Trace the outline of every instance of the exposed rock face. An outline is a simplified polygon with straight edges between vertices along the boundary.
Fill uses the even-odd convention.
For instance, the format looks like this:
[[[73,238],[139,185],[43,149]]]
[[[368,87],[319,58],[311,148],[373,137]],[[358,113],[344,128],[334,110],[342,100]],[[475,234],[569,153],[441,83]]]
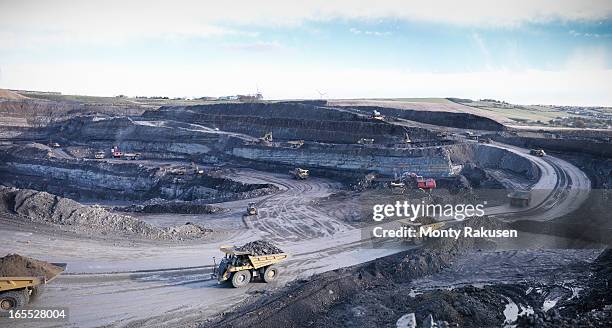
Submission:
[[[343,147],[335,147],[331,150],[329,147],[313,145],[302,149],[294,149],[263,147],[236,147],[232,149],[232,155],[249,160],[316,168],[347,170],[370,171],[392,176],[398,169],[415,172],[421,175],[433,177],[449,176],[452,172],[450,160],[448,155],[442,148],[396,149],[384,149],[373,147],[368,148],[350,145]]]
[[[274,136],[283,139],[299,139],[322,142],[349,143],[354,143],[361,138],[373,138],[379,142],[395,142],[402,139],[406,130],[400,127],[382,122],[368,120],[355,114],[340,111],[312,104],[289,102],[277,103],[221,104],[182,107],[163,107],[157,111],[149,111],[143,114],[143,118],[158,120],[173,120],[217,127],[222,130],[241,133],[255,137],[259,137],[268,132],[272,132]],[[428,130],[417,128],[406,128],[414,140],[430,139],[435,135]]]
[[[184,200],[189,201],[199,199],[209,202],[215,202],[236,199],[241,199],[264,195],[277,191],[277,187],[269,184],[248,184],[221,177],[214,177],[207,174],[194,174],[193,168],[179,168],[182,170],[157,166],[147,167],[126,161],[118,163],[72,158],[58,158],[52,150],[39,144],[32,144],[28,146],[14,146],[6,148],[4,153],[0,153],[0,158],[5,164],[0,170],[0,176],[4,184],[22,188],[29,188],[44,190],[75,199],[147,200],[157,198]]]
[[[502,124],[492,119],[467,113],[461,113],[438,111],[431,111],[404,109],[384,107],[368,106],[353,106],[354,108],[369,112],[376,110],[380,112],[384,115],[394,116],[405,119],[424,123],[451,127],[495,131],[501,131],[505,129]]]
[[[482,168],[487,168],[507,170],[531,180],[536,180],[540,177],[540,172],[537,166],[529,160],[508,150],[479,144],[455,144],[447,147],[452,162],[458,164],[472,163]]]

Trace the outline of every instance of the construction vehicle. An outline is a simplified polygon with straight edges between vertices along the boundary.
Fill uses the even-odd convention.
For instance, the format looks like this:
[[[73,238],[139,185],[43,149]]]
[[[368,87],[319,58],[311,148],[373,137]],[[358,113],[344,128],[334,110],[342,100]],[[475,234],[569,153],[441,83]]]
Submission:
[[[253,277],[261,277],[265,283],[269,283],[275,280],[279,274],[279,270],[276,264],[288,258],[288,254],[284,253],[261,255],[256,255],[249,252],[236,250],[234,246],[221,246],[220,249],[225,255],[215,270],[212,277],[217,279],[219,283],[231,282],[233,287],[238,288],[248,285]]]
[[[302,180],[307,179],[309,176],[309,170],[300,168],[295,168],[295,169],[290,171],[290,174],[294,176],[295,179]]]
[[[512,207],[527,207],[530,205],[531,199],[531,192],[527,190],[515,190],[508,194],[507,196]]]
[[[421,233],[425,230],[438,230],[445,226],[447,222],[436,222],[434,218],[428,217],[421,217],[416,220],[412,221],[409,219],[402,219],[398,220],[402,227],[412,229],[416,232],[416,236],[408,236],[404,238],[403,242],[411,245],[419,245],[425,242],[429,238]]]
[[[48,279],[44,276],[36,277],[0,277],[0,314],[26,306],[30,301],[41,292],[41,287],[55,279],[57,275]],[[66,263],[52,263],[54,265],[66,269]]]
[[[269,133],[265,133],[263,137],[260,138],[261,141],[265,143],[269,143],[273,141],[273,139],[272,132],[267,132]]]
[[[437,187],[436,182],[436,180],[432,178],[425,178],[413,172],[406,174],[404,174],[403,178],[407,180],[411,180],[415,182],[416,182],[416,187],[423,190],[429,190],[434,189]]]
[[[374,139],[370,138],[363,138],[359,139],[357,143],[360,144],[372,144],[374,143]]]
[[[529,153],[531,155],[539,157],[544,157],[546,154],[544,150],[542,149],[531,149]]]
[[[391,188],[395,188],[397,189],[401,188],[405,188],[406,186],[404,182],[399,178],[396,178],[396,179],[390,182],[389,185]]]
[[[118,147],[119,146],[114,146],[111,150],[112,157],[117,158],[121,158],[123,156],[123,152],[120,151]]]
[[[491,139],[489,138],[482,138],[478,139],[479,144],[480,143],[489,144],[491,143]]]
[[[293,141],[288,141],[287,143],[290,149],[291,148],[298,149],[302,147],[304,144],[304,140],[295,140]]]
[[[124,153],[123,156],[124,159],[129,160],[135,160],[140,159],[141,155],[141,153]]]
[[[374,109],[371,115],[370,114],[370,119],[382,121],[386,118],[379,112],[380,111],[375,110]]]
[[[250,202],[247,207],[246,214],[249,216],[253,215],[257,215],[258,213],[258,211],[256,207],[256,203],[254,202]]]
[[[104,159],[105,157],[105,153],[103,151],[99,151],[97,152],[96,152],[94,156],[96,160],[97,159]]]

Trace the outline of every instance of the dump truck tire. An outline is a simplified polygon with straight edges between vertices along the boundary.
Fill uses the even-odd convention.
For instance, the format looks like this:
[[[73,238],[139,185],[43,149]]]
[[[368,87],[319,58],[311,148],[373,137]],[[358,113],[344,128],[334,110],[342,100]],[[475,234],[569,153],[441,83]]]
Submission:
[[[278,276],[280,272],[278,268],[275,266],[270,266],[266,268],[263,275],[263,280],[267,283],[269,283],[277,279]]]
[[[15,291],[11,291],[0,293],[0,312],[7,312],[11,310],[23,307],[29,303],[29,296],[28,292],[24,289],[24,290]]]
[[[32,288],[29,297],[30,301],[35,300],[42,292],[42,287],[38,286]]]
[[[251,279],[251,275],[250,271],[246,270],[242,270],[234,273],[231,280],[233,287],[238,288],[244,287],[244,286],[248,285]]]

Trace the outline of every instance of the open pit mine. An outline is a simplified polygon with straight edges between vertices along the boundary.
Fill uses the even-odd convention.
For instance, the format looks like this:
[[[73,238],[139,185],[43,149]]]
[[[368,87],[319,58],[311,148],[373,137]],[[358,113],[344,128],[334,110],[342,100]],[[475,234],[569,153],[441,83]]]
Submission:
[[[65,318],[52,321],[0,321],[2,327],[376,327],[562,327],[585,326],[608,327],[612,325],[611,254],[608,247],[612,230],[609,196],[612,174],[611,130],[524,130],[475,108],[447,100],[439,109],[437,103],[320,100],[224,102],[218,101],[147,103],[136,100],[116,104],[42,99],[24,91],[19,96],[0,100],[0,257],[0,307],[3,315],[17,309],[66,310]],[[396,201],[453,206],[484,204],[481,215],[468,214],[459,219],[442,214],[401,219],[389,213],[379,222],[372,219],[373,204],[396,204]],[[439,232],[388,238],[371,236],[377,229]],[[509,237],[465,234],[443,238],[452,231],[514,231]]]

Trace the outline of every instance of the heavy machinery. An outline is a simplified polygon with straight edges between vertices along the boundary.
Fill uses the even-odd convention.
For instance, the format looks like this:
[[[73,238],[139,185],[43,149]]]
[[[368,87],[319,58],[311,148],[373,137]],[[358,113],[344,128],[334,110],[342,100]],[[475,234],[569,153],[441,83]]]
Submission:
[[[97,159],[104,159],[105,157],[105,153],[103,151],[99,151],[97,152],[96,152],[94,156],[96,160]]]
[[[295,140],[291,141],[288,141],[287,144],[289,148],[297,149],[301,148],[304,144],[304,140]]]
[[[417,188],[424,190],[428,190],[435,189],[437,185],[436,184],[436,180],[432,178],[425,178],[413,172],[409,172],[411,173],[404,174],[403,179],[407,180],[411,180],[415,183]]]
[[[529,153],[534,156],[540,157],[544,157],[546,154],[544,150],[542,149],[531,149]]]
[[[371,115],[370,114],[370,119],[382,121],[386,118],[379,112],[380,111],[375,110],[374,109]]]
[[[491,143],[491,139],[490,138],[482,137],[484,138],[479,138],[478,141],[480,143],[489,144]]]
[[[140,159],[141,155],[141,153],[125,153],[121,151],[120,150],[118,146],[114,146],[111,150],[112,156],[115,158],[122,158],[128,160],[133,160]]]
[[[258,213],[258,211],[256,207],[256,203],[254,202],[250,202],[247,207],[246,214],[250,216],[253,215],[257,215]]]
[[[121,158],[123,156],[123,152],[120,151],[118,147],[119,146],[115,146],[111,149],[111,153],[114,158]]]
[[[295,179],[302,180],[307,179],[309,176],[309,170],[300,168],[295,168],[295,169],[290,171],[290,174],[294,176]]]
[[[269,133],[265,133],[264,135],[260,140],[265,143],[269,143],[273,141],[273,139],[272,132],[267,132]]]
[[[0,313],[6,312],[26,306],[30,301],[32,299],[40,293],[42,285],[49,283],[57,277],[57,275],[47,279],[43,276],[37,277],[0,277]],[[65,270],[67,264],[63,263],[51,263]]]
[[[412,229],[416,232],[416,236],[409,236],[404,238],[403,242],[412,245],[419,245],[425,242],[429,238],[422,234],[423,230],[436,230],[440,229],[446,225],[446,222],[436,222],[434,218],[428,217],[421,217],[412,222],[410,219],[404,219],[398,220],[401,225],[407,228]]]
[[[232,246],[221,246],[220,249],[225,255],[215,270],[212,277],[217,279],[219,283],[231,282],[233,287],[238,288],[248,285],[253,277],[260,277],[267,283],[274,281],[278,276],[280,272],[279,268],[275,265],[283,260],[287,259],[289,255],[284,253],[260,255],[256,255],[246,251],[238,251]]]

